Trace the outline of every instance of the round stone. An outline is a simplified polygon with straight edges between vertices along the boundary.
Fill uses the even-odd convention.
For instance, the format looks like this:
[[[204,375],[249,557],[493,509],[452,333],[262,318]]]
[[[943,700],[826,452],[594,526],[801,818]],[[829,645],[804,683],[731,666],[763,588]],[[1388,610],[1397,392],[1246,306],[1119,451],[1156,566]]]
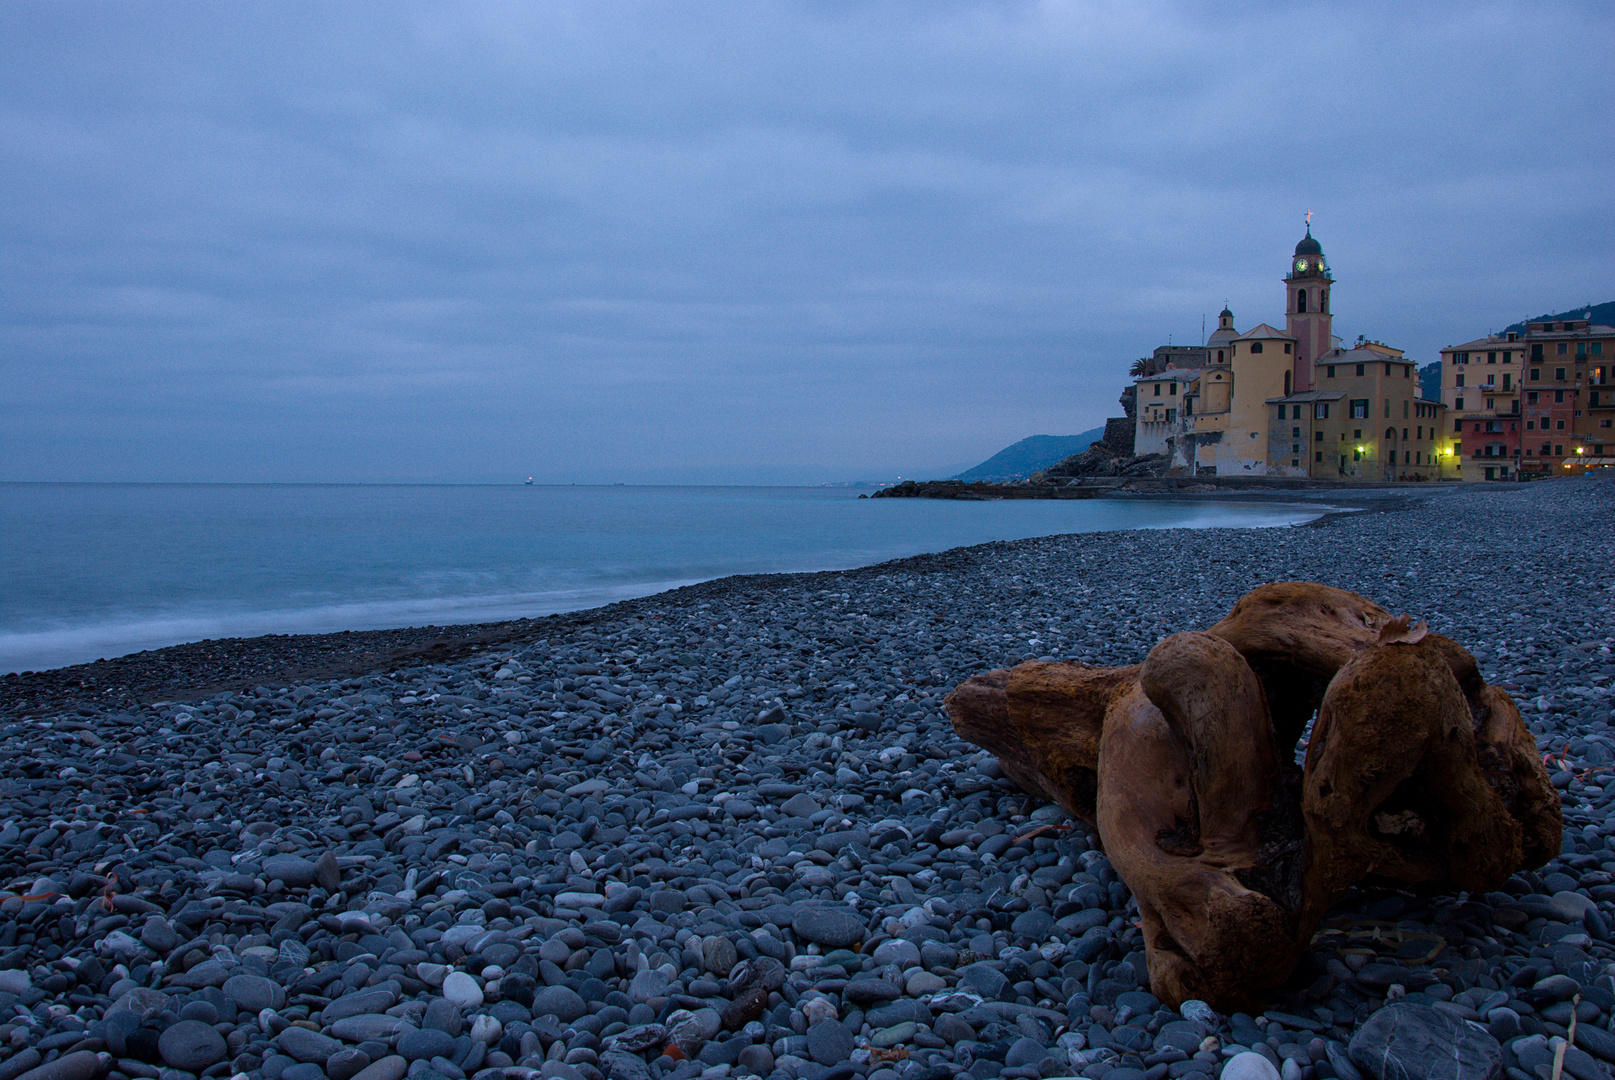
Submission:
[[[861,941],[865,933],[864,922],[847,910],[824,907],[799,907],[793,914],[791,922],[792,929],[798,937],[825,947],[836,948],[849,948]]]
[[[279,984],[266,977],[252,974],[239,974],[226,980],[222,988],[226,999],[233,1002],[239,1010],[256,1014],[266,1008],[279,1010],[285,1003],[285,991]]]
[[[736,1063],[741,1073],[758,1076],[766,1076],[773,1072],[775,1065],[774,1055],[769,1045],[748,1045],[740,1050]]]
[[[280,880],[289,888],[305,888],[315,883],[317,875],[317,869],[314,862],[297,855],[282,854],[268,857],[263,861],[263,875],[266,880]]]
[[[807,1034],[808,1053],[811,1059],[819,1065],[834,1066],[848,1059],[854,1047],[853,1034],[840,1020],[827,1019],[809,1028]]]
[[[331,1080],[351,1080],[371,1064],[370,1056],[362,1049],[352,1048],[339,1051],[326,1060],[325,1073]]]
[[[532,1015],[536,1017],[553,1014],[563,1023],[571,1023],[585,1014],[588,1010],[583,998],[574,990],[567,986],[548,986],[535,994],[533,1003],[530,1009]]]
[[[427,1060],[436,1057],[447,1057],[454,1052],[455,1040],[445,1032],[432,1028],[424,1028],[404,1033],[399,1039],[397,1045],[398,1053],[408,1061]]]
[[[1263,1055],[1250,1051],[1235,1054],[1222,1069],[1220,1080],[1280,1080],[1280,1074],[1277,1068]]]
[[[224,1038],[209,1024],[197,1019],[185,1019],[169,1026],[159,1037],[158,1048],[164,1063],[173,1068],[193,1073],[199,1073],[225,1059],[228,1051]]]
[[[442,992],[447,1000],[463,1010],[469,1010],[481,1006],[484,1001],[484,993],[474,977],[464,971],[455,971],[446,976],[442,988]]]
[[[1017,1067],[1034,1064],[1043,1060],[1048,1053],[1047,1049],[1038,1041],[1029,1037],[1018,1038],[1009,1048],[1004,1059],[1005,1067]]]

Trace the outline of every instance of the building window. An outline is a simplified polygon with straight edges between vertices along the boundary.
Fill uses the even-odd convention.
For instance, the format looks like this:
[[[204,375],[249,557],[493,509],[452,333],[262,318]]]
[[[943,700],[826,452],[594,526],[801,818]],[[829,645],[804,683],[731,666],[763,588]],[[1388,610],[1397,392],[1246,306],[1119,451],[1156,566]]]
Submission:
[[[1352,438],[1355,440],[1362,440],[1362,429],[1354,429]]]
[[[1328,311],[1328,293],[1327,289],[1321,289],[1319,299],[1319,313],[1325,313]]]
[[[1462,372],[1455,375],[1455,386],[1462,389],[1465,385],[1465,376]]]
[[[1252,342],[1250,346],[1250,352],[1253,354],[1259,354],[1263,352],[1263,347],[1262,342]]]
[[[1539,343],[1534,343],[1531,347],[1531,359],[1534,361],[1541,361],[1543,358],[1543,346]]]
[[[1302,406],[1297,404],[1292,407],[1291,419],[1300,419],[1302,414]]]
[[[1362,419],[1367,417],[1368,403],[1367,399],[1353,399],[1350,404],[1350,417],[1354,419]]]
[[[1326,377],[1331,378],[1336,377],[1335,366],[1333,365],[1326,365]]]
[[[1315,432],[1315,442],[1322,442],[1324,439],[1324,432],[1320,430]]]
[[[1556,354],[1560,356],[1567,355],[1567,343],[1563,342],[1557,343]]]
[[[1315,462],[1320,463],[1323,461],[1323,451],[1320,450],[1315,452]]]
[[[1563,403],[1565,400],[1565,391],[1561,390],[1555,390],[1555,403]]]
[[[1455,354],[1455,362],[1459,364],[1467,364],[1468,360],[1468,352],[1459,352]]]
[[[1292,352],[1293,343],[1286,343],[1284,346],[1284,353],[1287,355],[1291,354]]]
[[[1168,384],[1169,388],[1169,392],[1171,396],[1176,396],[1177,392],[1175,381]]]
[[[1596,341],[1591,344],[1591,351],[1593,355],[1602,355],[1603,351],[1602,347],[1603,343],[1602,341]]]
[[[1497,364],[1497,353],[1494,351],[1488,353],[1488,358],[1487,360],[1488,364]]]
[[[1355,372],[1356,376],[1363,376],[1365,373],[1365,364],[1357,364]]]
[[[1512,351],[1504,351],[1502,354],[1502,362],[1505,364],[1510,364],[1512,357]],[[1512,341],[1512,335],[1510,339]]]
[[[1456,409],[1462,409],[1465,407],[1464,402],[1464,398],[1460,396],[1455,399],[1454,405]]]
[[[1562,444],[1556,444],[1554,450],[1555,456],[1562,456],[1564,453],[1564,448]]]
[[[1162,385],[1158,383],[1154,384],[1154,396],[1162,396]]]
[[[1314,419],[1328,419],[1329,415],[1329,405],[1325,402],[1317,402],[1314,407]]]
[[[1530,368],[1529,378],[1533,381],[1540,381],[1541,377],[1540,368]]]
[[[1304,289],[1298,289],[1296,295],[1296,313],[1304,313],[1307,311],[1307,291]]]
[[[1566,368],[1555,368],[1555,381],[1565,381],[1566,377]]]

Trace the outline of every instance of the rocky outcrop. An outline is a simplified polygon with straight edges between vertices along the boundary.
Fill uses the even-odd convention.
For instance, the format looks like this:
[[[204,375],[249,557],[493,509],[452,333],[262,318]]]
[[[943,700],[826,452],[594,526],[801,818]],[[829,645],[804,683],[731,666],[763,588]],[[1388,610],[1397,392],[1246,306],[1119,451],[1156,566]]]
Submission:
[[[1095,477],[1157,477],[1165,475],[1169,459],[1164,454],[1134,455],[1131,451],[1131,438],[1125,450],[1120,450],[1106,441],[1095,442],[1083,453],[1070,457],[1035,474],[1028,481],[1032,484],[1057,484],[1067,480]]]

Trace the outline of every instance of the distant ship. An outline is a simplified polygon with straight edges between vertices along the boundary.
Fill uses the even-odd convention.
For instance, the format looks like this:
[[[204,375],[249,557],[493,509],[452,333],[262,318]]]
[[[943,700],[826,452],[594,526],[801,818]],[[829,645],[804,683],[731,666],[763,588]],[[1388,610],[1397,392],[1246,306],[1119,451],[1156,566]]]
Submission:
[[[530,475],[525,481],[525,486],[532,486],[534,483],[534,479]]]

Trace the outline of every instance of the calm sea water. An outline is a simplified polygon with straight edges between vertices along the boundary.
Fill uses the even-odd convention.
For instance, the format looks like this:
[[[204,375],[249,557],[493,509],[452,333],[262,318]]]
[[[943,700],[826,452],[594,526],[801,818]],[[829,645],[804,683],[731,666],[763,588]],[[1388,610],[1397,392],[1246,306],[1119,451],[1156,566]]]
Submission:
[[[205,638],[489,621],[585,608],[730,574],[843,568],[995,540],[1102,530],[1290,525],[1317,516],[1320,507],[1175,502],[859,500],[855,491],[830,488],[0,484],[0,672],[53,667]]]

